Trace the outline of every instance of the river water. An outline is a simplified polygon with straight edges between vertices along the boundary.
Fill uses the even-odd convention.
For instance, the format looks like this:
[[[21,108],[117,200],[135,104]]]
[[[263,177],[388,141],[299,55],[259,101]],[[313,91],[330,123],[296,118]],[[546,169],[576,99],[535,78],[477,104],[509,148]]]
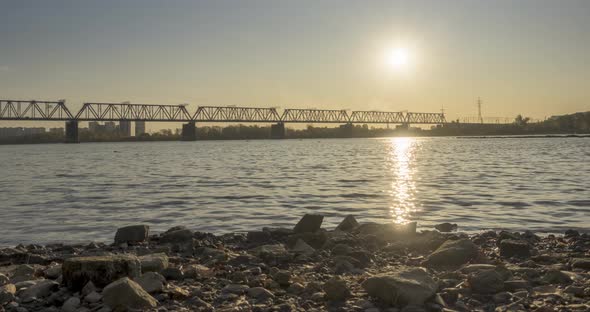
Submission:
[[[463,231],[477,231],[487,229],[531,230],[539,232],[558,233],[570,228],[590,231],[590,138],[385,138],[380,139],[334,139],[231,141],[60,144],[0,146],[0,245],[65,241],[111,241],[118,227],[136,223],[150,224],[152,231],[162,231],[176,225],[185,225],[192,229],[220,233],[260,229],[264,226],[292,226],[305,213],[313,212],[325,215],[324,227],[334,227],[345,215],[354,214],[360,221],[395,222],[418,221],[419,227],[426,228],[441,222],[456,222]]]

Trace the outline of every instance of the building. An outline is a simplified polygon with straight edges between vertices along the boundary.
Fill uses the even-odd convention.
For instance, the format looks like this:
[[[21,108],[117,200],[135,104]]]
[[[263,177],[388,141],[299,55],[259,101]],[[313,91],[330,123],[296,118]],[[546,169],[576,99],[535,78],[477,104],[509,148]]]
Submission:
[[[93,121],[89,122],[89,131],[94,132],[99,132],[101,129],[101,125],[96,121]]]
[[[5,128],[0,128],[0,137],[15,137],[32,136],[40,134],[44,134],[47,130],[43,127],[27,128],[19,127],[15,127],[7,128],[9,127]]]
[[[131,122],[127,120],[121,120],[119,123],[119,132],[120,136],[125,137],[130,137],[131,135]]]
[[[138,137],[146,133],[145,130],[145,121],[136,121],[135,124],[135,136]]]
[[[105,127],[105,131],[111,133],[115,132],[117,128],[115,122],[109,121],[110,122],[105,122],[104,127]]]

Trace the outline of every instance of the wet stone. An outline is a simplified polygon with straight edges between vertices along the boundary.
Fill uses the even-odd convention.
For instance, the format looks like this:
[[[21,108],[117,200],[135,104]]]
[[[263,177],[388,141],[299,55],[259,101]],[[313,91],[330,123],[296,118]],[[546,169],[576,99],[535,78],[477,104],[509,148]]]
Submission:
[[[507,258],[514,257],[525,258],[531,256],[531,247],[529,243],[525,241],[521,240],[505,239],[500,242],[500,256]]]
[[[147,240],[149,236],[149,226],[145,225],[133,225],[124,227],[118,229],[115,236],[114,241],[117,245],[124,243],[133,244],[143,242]]]
[[[103,287],[116,280],[125,276],[133,278],[138,277],[140,273],[141,264],[137,257],[130,255],[118,255],[115,256],[79,257],[70,258],[66,260],[63,265],[63,279],[65,284],[70,288],[74,290],[80,289],[90,281],[99,287]]]
[[[322,222],[324,217],[322,215],[306,214],[296,225],[294,228],[294,232],[297,233],[315,232],[319,230],[321,227]]]

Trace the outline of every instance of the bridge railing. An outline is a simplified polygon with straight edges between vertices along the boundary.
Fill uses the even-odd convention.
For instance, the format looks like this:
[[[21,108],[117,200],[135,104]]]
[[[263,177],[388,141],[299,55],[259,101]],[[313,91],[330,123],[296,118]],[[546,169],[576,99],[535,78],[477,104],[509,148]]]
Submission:
[[[37,101],[33,100],[29,101],[19,100],[0,100],[0,120],[69,120],[74,118],[70,111],[65,105],[65,101]]]
[[[219,107],[215,106],[200,106],[192,118],[193,121],[209,122],[280,122],[280,116],[275,108],[240,107],[230,106]]]
[[[117,121],[121,120],[138,121],[190,121],[192,118],[184,105],[171,105],[149,104],[114,103],[85,103],[74,118],[81,121]]]

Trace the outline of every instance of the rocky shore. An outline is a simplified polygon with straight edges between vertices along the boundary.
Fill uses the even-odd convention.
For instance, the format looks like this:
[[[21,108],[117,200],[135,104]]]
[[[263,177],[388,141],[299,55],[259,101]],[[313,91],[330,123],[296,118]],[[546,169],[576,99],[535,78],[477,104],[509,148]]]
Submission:
[[[101,311],[363,311],[368,312],[393,311],[590,311],[590,235],[569,231],[561,235],[538,236],[530,232],[519,233],[490,231],[469,235],[457,231],[457,225],[444,223],[429,231],[416,232],[416,224],[359,224],[353,216],[346,217],[335,230],[322,229],[323,216],[306,214],[293,228],[267,228],[257,231],[217,236],[192,230],[179,226],[160,234],[150,234],[148,225],[135,225],[118,229],[111,244],[97,243],[73,245],[56,244],[19,246],[0,250],[0,311]]]

